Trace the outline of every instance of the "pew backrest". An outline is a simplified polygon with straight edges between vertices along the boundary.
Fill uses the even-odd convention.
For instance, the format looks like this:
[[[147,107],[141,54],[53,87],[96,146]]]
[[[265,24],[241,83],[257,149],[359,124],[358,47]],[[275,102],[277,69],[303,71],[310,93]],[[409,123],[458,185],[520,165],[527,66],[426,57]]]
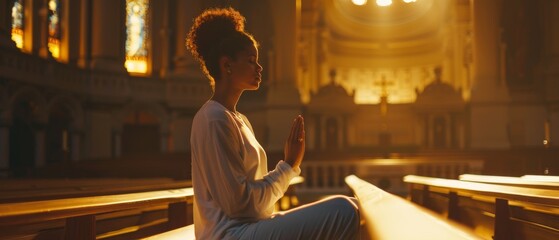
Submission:
[[[190,224],[187,216],[192,214],[187,213],[188,205],[193,203],[193,188],[182,188],[180,189],[167,190],[122,194],[85,197],[61,199],[14,203],[6,203],[0,204],[0,227],[7,227],[42,222],[59,219],[65,219],[66,223],[65,230],[65,239],[95,239],[95,216],[99,214],[125,210],[147,208],[155,206],[168,205],[168,226],[171,228],[177,228]]]
[[[469,226],[478,234],[486,238],[491,238],[495,240],[528,239],[559,239],[559,224],[557,220],[559,216],[559,190],[505,185],[426,177],[409,175],[404,178],[404,182],[410,183],[410,200],[446,216],[451,219]]]
[[[512,186],[508,186],[473,182],[469,182],[458,180],[427,177],[410,175],[404,177],[404,182],[412,184],[418,184],[432,188],[435,191],[439,191],[446,192],[453,191],[459,194],[467,194],[482,195],[488,197],[504,199],[511,201],[525,202],[529,203],[546,205],[551,206],[559,206],[559,190],[545,189],[531,188]]]
[[[192,186],[191,181],[144,181],[140,180],[136,181],[128,181],[122,182],[118,181],[114,183],[106,180],[100,180],[96,185],[93,179],[87,182],[81,181],[78,183],[84,183],[84,185],[71,184],[71,186],[50,188],[50,187],[25,189],[5,191],[0,191],[0,203],[34,201],[55,199],[68,198],[121,194],[171,189],[187,188]]]
[[[559,182],[552,182],[538,181],[532,180],[528,178],[517,177],[501,176],[481,175],[471,174],[463,174],[459,176],[460,180],[464,181],[485,183],[506,185],[513,186],[534,188],[538,188],[559,190]]]
[[[521,178],[534,181],[545,182],[550,182],[559,183],[559,176],[541,175],[523,175],[525,176],[521,176]]]
[[[360,206],[360,211],[365,220],[367,230],[372,239],[482,239],[471,231],[460,225],[442,218],[423,208],[397,196],[390,194],[375,186],[353,175],[345,177],[345,181],[352,190],[357,198]]]

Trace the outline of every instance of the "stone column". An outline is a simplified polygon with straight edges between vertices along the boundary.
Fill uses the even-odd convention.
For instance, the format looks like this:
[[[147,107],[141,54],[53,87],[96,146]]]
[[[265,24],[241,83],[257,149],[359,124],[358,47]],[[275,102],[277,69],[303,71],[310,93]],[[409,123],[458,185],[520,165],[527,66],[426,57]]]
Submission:
[[[169,121],[166,119],[162,120],[159,121],[161,121],[160,126],[160,152],[163,153],[169,152],[168,150],[169,146],[168,145],[168,141],[170,134],[170,121]]]
[[[90,64],[91,54],[91,0],[81,0],[80,3],[80,10],[79,8],[80,13],[79,26],[80,26],[79,31],[79,49],[78,66],[85,68],[89,67]]]
[[[15,49],[16,47],[15,43],[11,39],[11,25],[12,21],[11,18],[12,1],[4,1],[0,2],[0,13],[2,13],[0,16],[0,47]]]
[[[9,167],[9,151],[10,147],[9,142],[9,126],[2,124],[0,124],[0,170],[3,169],[8,169]]]
[[[163,132],[161,133],[160,144],[160,151],[161,153],[165,153],[169,152],[168,149],[168,138],[170,133],[168,132]]]
[[[547,1],[545,16],[546,21],[544,21],[544,35],[545,43],[543,53],[546,55],[542,57],[542,61],[544,64],[545,92],[548,105],[549,133],[550,140],[549,138],[550,145],[555,147],[559,146],[559,96],[557,93],[557,89],[559,89],[559,58],[556,56],[559,56],[559,30],[555,21],[559,21],[559,1]]]
[[[296,56],[297,51],[298,35],[300,26],[299,22],[300,18],[301,7],[300,0],[293,1],[271,1],[270,4],[273,11],[269,14],[273,17],[274,25],[274,30],[273,43],[275,60],[274,69],[275,76],[271,78],[275,80],[270,83],[268,91],[267,102],[268,106],[267,117],[269,129],[268,138],[268,150],[275,151],[282,151],[292,123],[294,118],[301,113],[301,98],[297,87],[297,68],[298,60]]]
[[[45,130],[44,125],[40,125],[37,129],[35,133],[35,148],[36,146],[35,153],[35,167],[41,167],[45,165]]]
[[[112,145],[113,151],[112,155],[113,158],[117,158],[121,156],[122,152],[121,151],[121,141],[122,129],[114,129],[112,135],[113,140]]]
[[[473,0],[473,7],[473,79],[471,95],[471,147],[477,149],[491,149],[508,148],[510,145],[507,132],[508,124],[508,109],[509,97],[505,79],[501,72],[505,66],[501,58],[502,51],[500,35],[501,31],[500,25],[502,4],[502,0]]]
[[[103,0],[95,0],[91,2],[92,6],[91,19],[91,58],[90,67],[93,69],[123,73],[127,71],[124,66],[125,54],[126,24],[125,1]]]
[[[80,152],[81,144],[81,133],[80,131],[73,130],[71,133],[70,139],[71,143],[70,155],[71,161],[72,161],[76,162],[81,160],[80,158],[81,150]]]
[[[196,79],[201,81],[208,82],[201,71],[198,62],[196,62],[186,47],[186,37],[191,27],[195,17],[202,12],[202,7],[198,1],[186,0],[176,0],[175,5],[169,4],[169,7],[174,7],[174,14],[176,14],[174,25],[174,44],[173,69],[169,76],[174,79],[185,79],[183,78]]]
[[[39,54],[39,50],[41,47],[41,31],[40,16],[39,11],[42,0],[37,1],[31,0],[24,0],[24,13],[25,15],[24,19],[23,40],[23,48],[25,52],[36,54]]]
[[[82,38],[80,37],[82,29],[81,28],[83,27],[81,22],[82,16],[82,4],[81,0],[75,1],[63,1],[62,6],[61,13],[61,31],[60,42],[61,40],[60,56],[59,60],[72,64],[76,64],[80,58],[80,50]],[[87,27],[85,30],[87,31]]]
[[[171,59],[173,54],[171,51],[172,47],[171,44],[175,41],[172,41],[173,34],[172,27],[172,23],[171,19],[175,19],[176,13],[175,15],[174,1],[161,1],[162,9],[162,14],[160,15],[162,19],[161,28],[158,33],[160,41],[159,40],[161,52],[160,54],[161,58],[159,73],[159,75],[163,78],[168,74],[171,69]]]
[[[38,53],[40,57],[47,58],[52,58],[52,54],[50,52],[48,48],[49,33],[48,30],[48,11],[49,13],[48,4],[48,0],[40,0],[35,2],[38,2],[37,8],[38,18],[38,22],[36,22],[38,25],[38,31],[39,35],[38,39]],[[33,32],[36,33],[38,32]]]

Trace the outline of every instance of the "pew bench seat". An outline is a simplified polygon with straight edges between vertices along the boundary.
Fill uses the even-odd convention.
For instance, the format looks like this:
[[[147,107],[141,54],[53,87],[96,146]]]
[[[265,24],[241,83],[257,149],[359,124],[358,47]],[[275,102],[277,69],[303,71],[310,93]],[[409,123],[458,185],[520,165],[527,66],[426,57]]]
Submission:
[[[482,239],[464,226],[440,217],[426,209],[397,196],[389,193],[353,175],[344,178],[346,183],[357,198],[359,205],[362,218],[365,220],[366,233],[370,239],[446,239],[462,240]]]
[[[194,225],[192,224],[186,226],[169,231],[152,236],[143,239],[146,240],[194,240],[195,238]]]

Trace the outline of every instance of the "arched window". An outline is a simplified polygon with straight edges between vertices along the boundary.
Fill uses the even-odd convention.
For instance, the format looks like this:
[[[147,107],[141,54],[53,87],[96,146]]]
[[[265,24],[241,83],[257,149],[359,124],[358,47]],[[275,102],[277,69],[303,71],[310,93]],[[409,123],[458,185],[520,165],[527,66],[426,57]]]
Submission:
[[[14,3],[12,9],[12,22],[11,37],[14,42],[15,42],[17,47],[21,49],[22,47],[23,49],[23,35],[24,19],[24,15],[23,0],[15,0],[13,1]]]
[[[48,43],[48,48],[54,58],[58,59],[60,56],[60,52],[61,20],[60,16],[61,10],[60,1],[56,0],[48,0],[48,30],[49,34]]]
[[[149,6],[149,0],[126,0],[126,30],[127,34],[126,45],[126,57],[125,66],[128,72],[133,73],[147,73],[148,46],[149,36],[148,18]]]

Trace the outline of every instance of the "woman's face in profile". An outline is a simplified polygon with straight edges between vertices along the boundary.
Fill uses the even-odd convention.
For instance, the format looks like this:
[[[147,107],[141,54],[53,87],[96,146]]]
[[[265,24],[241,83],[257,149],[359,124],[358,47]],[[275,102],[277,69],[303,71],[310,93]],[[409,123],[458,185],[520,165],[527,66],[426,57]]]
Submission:
[[[235,59],[231,62],[231,72],[230,76],[233,86],[242,90],[257,90],[262,80],[262,75],[261,74],[262,70],[262,66],[258,63],[258,50],[253,44],[244,50],[238,53]]]

